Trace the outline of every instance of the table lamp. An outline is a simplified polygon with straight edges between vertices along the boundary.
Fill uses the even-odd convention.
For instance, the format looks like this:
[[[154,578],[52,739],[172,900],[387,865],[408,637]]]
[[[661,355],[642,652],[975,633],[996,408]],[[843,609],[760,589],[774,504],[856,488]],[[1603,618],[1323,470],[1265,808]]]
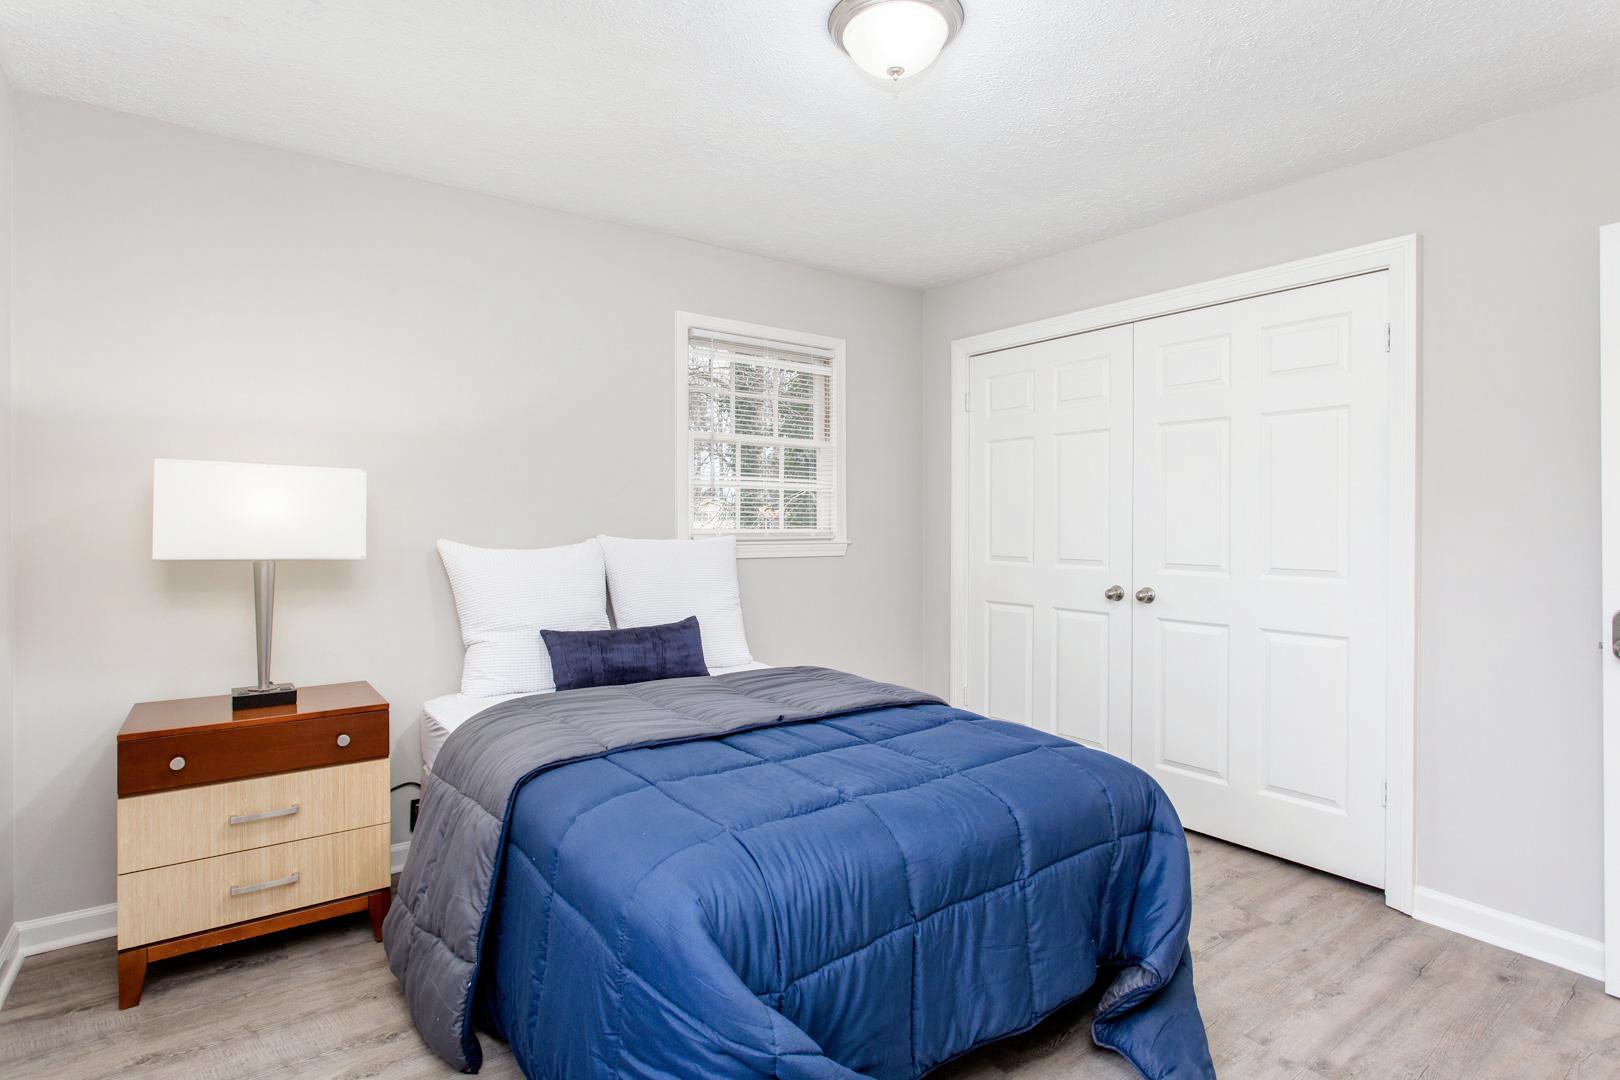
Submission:
[[[258,684],[232,690],[232,710],[294,704],[298,694],[294,684],[271,682],[270,667],[276,561],[300,559],[362,560],[366,554],[366,473],[359,469],[255,464],[169,459],[154,460],[152,555],[155,560],[236,560],[253,561]]]

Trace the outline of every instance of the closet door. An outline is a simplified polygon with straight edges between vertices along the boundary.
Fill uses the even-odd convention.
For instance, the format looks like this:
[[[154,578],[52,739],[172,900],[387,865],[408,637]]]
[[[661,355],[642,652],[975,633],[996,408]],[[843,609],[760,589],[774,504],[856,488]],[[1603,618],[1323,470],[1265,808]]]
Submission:
[[[1130,754],[1131,605],[1127,598],[1131,577],[1131,329],[1119,327],[974,357],[971,366],[969,436],[966,707],[993,717],[1029,724],[1129,758]]]
[[[1186,827],[1374,885],[1383,884],[1385,700],[1387,281],[1382,272],[1147,321],[1135,326],[1134,732],[1133,759],[1168,791]]]

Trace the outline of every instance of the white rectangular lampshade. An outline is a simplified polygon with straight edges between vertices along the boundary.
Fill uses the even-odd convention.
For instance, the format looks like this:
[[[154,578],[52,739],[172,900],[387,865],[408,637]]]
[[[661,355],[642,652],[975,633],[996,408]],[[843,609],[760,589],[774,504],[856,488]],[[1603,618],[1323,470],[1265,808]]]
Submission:
[[[231,560],[364,559],[366,554],[366,473],[360,469],[158,459],[154,463],[153,526],[153,558],[160,560]]]

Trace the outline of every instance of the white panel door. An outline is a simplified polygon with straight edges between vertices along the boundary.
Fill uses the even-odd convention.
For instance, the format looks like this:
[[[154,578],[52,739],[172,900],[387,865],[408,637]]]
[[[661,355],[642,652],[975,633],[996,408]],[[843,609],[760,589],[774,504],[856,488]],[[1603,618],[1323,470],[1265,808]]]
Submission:
[[[992,717],[1030,724],[1126,757],[1130,757],[1131,604],[1107,598],[1111,587],[1127,596],[1131,575],[1131,329],[1119,327],[975,357],[970,366],[967,669],[964,699],[968,707]]]
[[[1377,273],[1135,323],[1134,593],[1133,624],[1133,760],[1166,788],[1186,827],[1374,885],[1384,884],[1384,831],[1387,343],[1388,275]]]

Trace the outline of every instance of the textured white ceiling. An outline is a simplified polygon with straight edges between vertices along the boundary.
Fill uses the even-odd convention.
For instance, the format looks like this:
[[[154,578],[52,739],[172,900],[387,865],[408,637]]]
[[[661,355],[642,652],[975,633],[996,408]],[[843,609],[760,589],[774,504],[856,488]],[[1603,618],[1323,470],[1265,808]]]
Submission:
[[[833,0],[8,0],[0,6],[0,61],[17,86],[234,136],[828,268],[916,286],[947,283],[1620,82],[1620,1],[1594,0],[966,0],[967,26],[934,68],[897,91],[866,79],[827,37],[824,23]]]

